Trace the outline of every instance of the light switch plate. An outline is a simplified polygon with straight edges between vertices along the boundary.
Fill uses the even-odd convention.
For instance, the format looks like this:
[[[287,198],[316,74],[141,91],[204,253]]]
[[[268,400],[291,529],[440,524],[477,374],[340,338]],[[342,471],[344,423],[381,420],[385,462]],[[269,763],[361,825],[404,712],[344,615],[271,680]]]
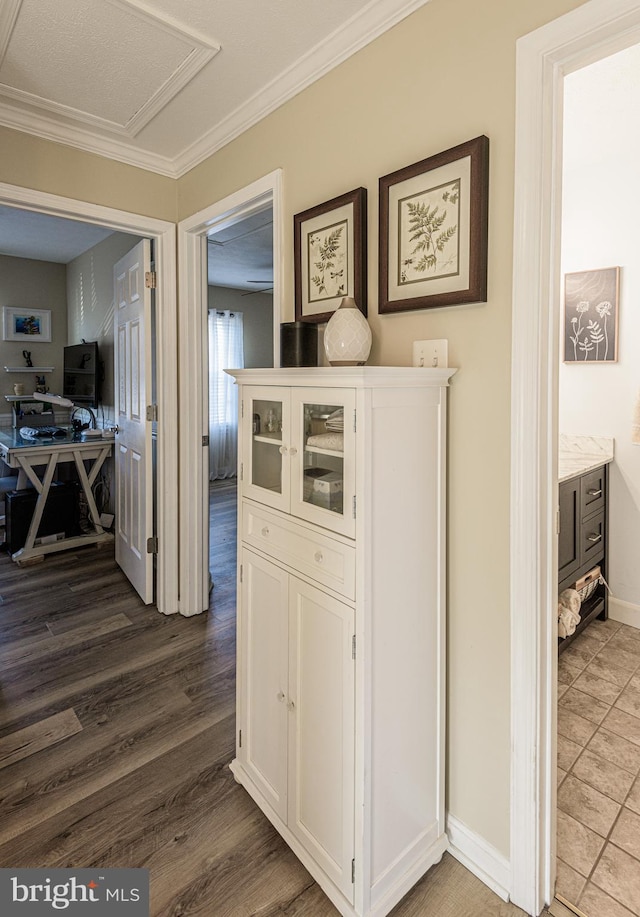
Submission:
[[[448,366],[448,339],[435,340],[413,341],[413,366],[430,368],[435,367],[443,368]]]

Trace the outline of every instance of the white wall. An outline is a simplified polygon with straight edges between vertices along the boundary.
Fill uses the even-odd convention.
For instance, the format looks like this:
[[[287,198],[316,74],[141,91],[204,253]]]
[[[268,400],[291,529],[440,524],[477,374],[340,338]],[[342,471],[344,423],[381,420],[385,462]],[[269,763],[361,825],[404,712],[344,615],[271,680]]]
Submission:
[[[251,293],[251,295],[243,295],[246,291],[213,286],[208,286],[208,309],[229,310],[243,313],[243,328],[245,368],[261,368],[273,366],[273,297],[271,293]]]
[[[113,266],[139,241],[138,237],[124,233],[115,233],[72,261],[67,266],[67,308],[68,344],[79,343],[83,340],[98,342],[99,358],[104,364],[104,378],[102,384],[102,406],[100,412],[100,421],[104,418],[105,426],[114,421],[114,382],[113,378],[114,302]]]
[[[560,364],[559,432],[614,436],[615,460],[610,469],[609,558],[609,582],[615,598],[640,607],[640,567],[637,548],[640,543],[640,446],[631,444],[631,427],[635,402],[640,390],[640,228],[637,215],[640,211],[640,172],[637,153],[640,143],[640,47],[634,47],[569,76],[565,81],[564,171],[562,273],[616,266],[621,267],[618,362],[611,364]]]

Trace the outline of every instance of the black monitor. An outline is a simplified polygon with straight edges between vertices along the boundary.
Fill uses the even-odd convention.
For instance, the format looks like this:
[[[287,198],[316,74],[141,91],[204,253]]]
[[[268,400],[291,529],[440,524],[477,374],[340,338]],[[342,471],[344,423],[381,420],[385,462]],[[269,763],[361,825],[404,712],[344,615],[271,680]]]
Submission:
[[[64,346],[63,375],[63,397],[68,398],[76,405],[94,408],[98,408],[100,397],[100,368],[98,356],[98,342],[90,342]]]

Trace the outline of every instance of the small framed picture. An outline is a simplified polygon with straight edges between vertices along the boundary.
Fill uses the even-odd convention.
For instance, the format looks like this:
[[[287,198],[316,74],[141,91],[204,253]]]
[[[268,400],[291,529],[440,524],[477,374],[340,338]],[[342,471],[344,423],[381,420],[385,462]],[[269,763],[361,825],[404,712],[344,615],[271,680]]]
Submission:
[[[297,321],[326,322],[340,305],[344,297],[353,297],[359,309],[366,315],[367,311],[367,193],[365,188],[359,188],[294,216],[295,317]]]
[[[481,136],[380,178],[379,245],[379,312],[386,313],[471,303],[485,302],[487,296],[489,139]]]
[[[564,363],[616,362],[618,342],[619,282],[620,267],[605,268],[565,274],[564,355]]]
[[[51,312],[47,310],[36,310],[27,308],[9,307],[3,307],[3,340],[8,341],[20,341],[32,343],[51,341]]]

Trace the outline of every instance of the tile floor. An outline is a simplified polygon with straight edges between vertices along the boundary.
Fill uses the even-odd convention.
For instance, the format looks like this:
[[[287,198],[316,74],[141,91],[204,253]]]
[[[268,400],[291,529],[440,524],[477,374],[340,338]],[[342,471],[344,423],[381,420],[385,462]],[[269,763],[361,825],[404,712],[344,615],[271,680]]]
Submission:
[[[640,630],[609,620],[593,622],[558,659],[558,780],[557,893],[591,917],[640,917]]]

